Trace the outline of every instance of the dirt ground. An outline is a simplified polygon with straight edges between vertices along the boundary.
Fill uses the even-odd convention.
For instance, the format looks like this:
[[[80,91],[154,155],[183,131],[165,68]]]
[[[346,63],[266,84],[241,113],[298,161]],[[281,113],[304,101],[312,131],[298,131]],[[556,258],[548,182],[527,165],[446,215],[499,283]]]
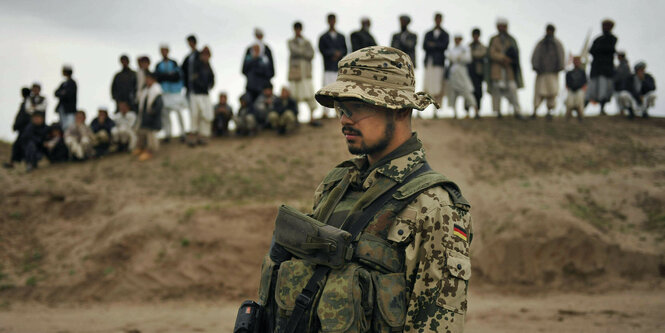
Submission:
[[[269,245],[276,208],[284,202],[306,212],[311,208],[313,190],[329,169],[349,156],[335,120],[328,120],[321,129],[302,126],[297,133],[283,138],[268,132],[252,138],[220,138],[205,147],[191,149],[176,143],[166,144],[152,161],[140,164],[127,155],[115,155],[88,162],[49,166],[45,162],[34,172],[26,175],[21,168],[0,171],[0,332],[173,332],[230,330],[239,301],[255,297],[260,262]],[[627,121],[617,117],[588,118],[582,123],[557,120],[516,121],[512,119],[452,120],[415,120],[414,127],[425,146],[431,167],[457,182],[472,205],[474,240],[471,248],[473,272],[467,320],[468,332],[620,332],[659,332],[665,328],[665,119]],[[0,156],[9,156],[9,145],[0,143]]]
[[[601,295],[563,294],[524,297],[479,293],[472,293],[469,298],[469,314],[466,320],[465,332],[606,332],[663,332],[665,328],[665,289],[656,291],[614,292]],[[170,301],[157,303],[116,302],[100,304],[57,306],[49,307],[42,304],[26,304],[14,305],[11,310],[0,312],[0,333],[18,332],[94,333],[205,332],[232,332],[238,304],[217,302]]]

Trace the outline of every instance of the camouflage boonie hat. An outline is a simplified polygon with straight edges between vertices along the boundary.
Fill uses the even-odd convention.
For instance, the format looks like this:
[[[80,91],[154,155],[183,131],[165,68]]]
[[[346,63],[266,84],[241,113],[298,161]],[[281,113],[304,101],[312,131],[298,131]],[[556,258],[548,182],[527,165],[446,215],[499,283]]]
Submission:
[[[440,107],[429,94],[422,92],[415,92],[415,81],[413,65],[409,56],[403,52],[395,48],[380,46],[374,46],[361,49],[350,54],[341,59],[338,64],[339,67],[337,81],[320,89],[315,96],[316,100],[322,105],[330,108],[334,108],[334,100],[342,98],[355,98],[370,104],[395,110],[407,108],[423,110],[431,104]]]

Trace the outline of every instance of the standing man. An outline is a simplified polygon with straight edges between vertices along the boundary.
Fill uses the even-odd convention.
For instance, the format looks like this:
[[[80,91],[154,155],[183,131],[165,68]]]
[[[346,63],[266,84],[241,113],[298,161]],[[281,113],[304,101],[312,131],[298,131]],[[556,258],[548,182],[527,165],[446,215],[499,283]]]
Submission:
[[[214,86],[214,73],[209,62],[211,55],[210,49],[206,46],[201,50],[199,59],[196,63],[190,75],[192,82],[192,89],[190,95],[191,131],[187,138],[187,143],[190,147],[207,144],[207,140],[211,136],[212,124],[214,117],[213,107],[208,94],[210,89]]]
[[[569,120],[572,116],[573,110],[577,112],[578,120],[582,122],[585,104],[584,103],[585,92],[587,84],[587,76],[581,61],[581,57],[575,56],[573,59],[574,68],[566,73],[566,79],[567,97],[565,102],[566,106],[566,120]]]
[[[471,220],[470,207],[455,184],[430,168],[426,160],[423,145],[411,128],[412,109],[422,110],[435,101],[427,94],[415,92],[413,65],[408,54],[393,48],[375,46],[354,52],[340,61],[338,81],[317,91],[316,98],[322,105],[335,108],[340,116],[340,126],[350,153],[359,156],[338,165],[326,176],[315,192],[313,213],[306,215],[289,208],[281,208],[277,218],[273,246],[264,260],[258,300],[265,309],[269,322],[265,331],[271,331],[274,325],[279,332],[324,332],[341,331],[364,332],[462,332],[467,305],[467,292],[471,269],[469,250],[471,238]],[[315,235],[317,231],[343,235],[333,242]],[[317,229],[309,233],[303,225]]]
[[[463,35],[460,33],[454,35],[454,47],[446,51],[446,55],[451,62],[448,86],[449,94],[448,99],[449,105],[453,110],[455,119],[457,118],[456,105],[457,96],[462,96],[466,105],[474,109],[475,117],[479,119],[476,102],[473,93],[473,85],[469,76],[467,67],[471,60],[471,55],[470,48],[462,43]],[[467,117],[471,116],[467,108]]]
[[[400,32],[393,34],[391,44],[392,47],[400,50],[404,52],[409,55],[413,64],[414,68],[416,64],[415,51],[417,43],[417,35],[413,33],[408,30],[408,26],[411,21],[410,17],[407,15],[402,15],[399,17],[400,27]]]
[[[315,126],[321,126],[321,123],[314,119],[314,111],[317,107],[317,103],[314,99],[314,90],[312,80],[312,61],[314,54],[314,50],[309,40],[302,36],[302,31],[303,27],[301,22],[295,22],[293,26],[295,36],[288,41],[289,55],[289,66],[288,79],[292,94],[292,98],[297,102],[306,102],[310,111],[310,125]]]
[[[489,86],[488,89],[492,95],[493,110],[500,119],[501,115],[501,98],[504,96],[513,107],[515,117],[521,119],[520,107],[516,89],[523,87],[523,82],[520,64],[519,51],[516,40],[507,32],[508,28],[508,20],[500,17],[497,21],[497,26],[498,34],[494,36],[490,39],[489,46],[490,72],[487,81]]]
[[[469,45],[471,52],[472,60],[468,67],[468,71],[474,88],[474,95],[477,107],[476,118],[479,118],[482,95],[483,95],[482,88],[482,84],[487,66],[487,48],[479,40],[481,34],[480,29],[474,28],[472,31],[472,36],[473,40]],[[466,111],[471,105],[465,104]]]
[[[42,112],[45,114],[47,106],[47,102],[45,97],[41,95],[41,84],[38,82],[34,82],[32,85],[30,94],[26,101],[25,107],[25,111],[31,116],[34,112]]]
[[[376,46],[377,44],[374,38],[369,31],[371,24],[371,20],[367,17],[363,17],[361,20],[361,26],[360,30],[353,32],[350,37],[351,40],[352,50],[354,52],[365,47]]]
[[[77,97],[77,84],[72,78],[73,71],[71,65],[64,65],[62,69],[62,73],[65,79],[55,92],[55,95],[59,100],[56,110],[59,116],[61,128],[64,132],[71,124],[73,124],[76,111]]]
[[[547,118],[551,120],[551,114],[556,105],[556,100],[559,88],[559,72],[563,70],[565,65],[565,60],[564,49],[560,41],[554,37],[555,28],[552,24],[548,24],[546,28],[546,35],[536,46],[533,52],[531,61],[533,70],[537,73],[534,92],[534,99],[532,119],[536,118],[537,110],[544,98],[547,106]]]
[[[253,102],[260,94],[264,86],[269,83],[274,75],[274,64],[271,50],[263,41],[263,31],[256,27],[254,31],[256,38],[252,45],[247,49],[244,58],[242,72],[247,78],[246,90]]]
[[[324,66],[323,85],[325,86],[333,82],[337,79],[338,61],[348,53],[345,36],[335,30],[336,18],[335,14],[330,13],[327,17],[329,28],[327,32],[320,36],[319,41],[319,50],[323,56]],[[327,118],[330,109],[323,107],[323,118]]]
[[[590,80],[587,92],[587,100],[593,103],[600,103],[600,115],[606,115],[604,108],[606,103],[611,99],[613,92],[614,62],[614,55],[616,51],[617,38],[611,33],[615,23],[610,19],[602,20],[602,35],[596,38],[593,42],[589,52],[593,57],[590,73]]]
[[[172,135],[172,126],[170,116],[171,111],[176,113],[182,135],[182,141],[185,137],[185,131],[182,112],[187,106],[184,98],[182,94],[183,83],[182,78],[182,73],[177,63],[168,57],[169,49],[168,45],[163,44],[159,47],[163,58],[156,66],[154,74],[162,89],[162,97],[164,104],[164,109],[162,113],[162,127],[165,132],[165,142],[169,142]]]
[[[145,56],[139,56],[137,59],[138,70],[137,71],[137,91],[141,90],[145,87],[146,83],[145,77],[147,72],[149,72],[150,61],[149,57],[144,55]]]
[[[146,81],[145,87],[140,91],[139,98],[139,113],[140,117],[138,118],[139,128],[137,132],[137,147],[132,153],[137,156],[139,161],[146,161],[151,159],[159,147],[159,142],[156,135],[161,128],[161,112],[163,112],[163,106],[162,91],[160,85],[156,83],[156,79],[153,73],[147,72],[145,77]]]
[[[123,54],[120,58],[120,62],[122,66],[121,71],[116,74],[112,82],[111,91],[112,98],[116,103],[116,113],[119,109],[118,104],[121,102],[126,102],[130,107],[134,105],[137,91],[137,77],[135,72],[129,68],[129,60],[128,56]]]
[[[436,13],[434,17],[435,25],[434,29],[426,33],[423,47],[425,51],[425,79],[424,90],[432,96],[442,106],[443,98],[445,95],[446,84],[444,76],[445,60],[445,53],[449,44],[449,35],[442,27],[442,13]],[[436,109],[434,112],[434,118],[438,117]]]
[[[17,132],[17,137],[12,146],[10,161],[3,163],[3,167],[8,168],[13,168],[14,162],[19,162],[23,159],[22,152],[22,148],[19,139],[24,130],[31,122],[31,116],[27,113],[26,108],[27,100],[29,97],[31,92],[30,88],[24,87],[21,90],[22,99],[19,105],[19,108],[14,121],[12,129]]]
[[[190,112],[190,117],[192,107],[190,98],[193,88],[193,84],[194,78],[193,74],[195,65],[199,61],[200,57],[200,53],[197,49],[197,39],[193,34],[188,36],[186,40],[191,51],[186,57],[183,61],[181,68],[183,75],[183,79],[184,85],[186,89],[186,97],[189,104]]]

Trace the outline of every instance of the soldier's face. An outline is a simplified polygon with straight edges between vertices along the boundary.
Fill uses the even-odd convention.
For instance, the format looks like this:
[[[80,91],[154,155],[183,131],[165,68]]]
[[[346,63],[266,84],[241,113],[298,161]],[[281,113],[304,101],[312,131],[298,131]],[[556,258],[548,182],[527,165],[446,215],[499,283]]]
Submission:
[[[395,127],[395,121],[392,115],[391,111],[365,103],[358,101],[335,101],[335,108],[340,116],[340,122],[342,126],[342,133],[344,134],[349,152],[356,155],[364,154],[371,155],[377,153],[383,152],[393,139]]]

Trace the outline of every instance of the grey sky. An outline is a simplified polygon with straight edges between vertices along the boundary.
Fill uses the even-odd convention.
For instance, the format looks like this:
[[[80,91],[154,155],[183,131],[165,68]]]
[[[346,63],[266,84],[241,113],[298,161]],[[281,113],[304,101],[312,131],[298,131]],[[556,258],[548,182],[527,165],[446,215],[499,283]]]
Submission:
[[[304,23],[304,35],[316,45],[319,35],[326,30],[326,13],[335,12],[338,18],[337,29],[347,36],[359,27],[359,18],[366,15],[372,19],[372,32],[380,44],[388,44],[392,33],[398,30],[398,15],[405,13],[412,16],[411,30],[419,35],[417,83],[419,90],[422,85],[423,36],[433,25],[433,13],[440,10],[444,15],[444,27],[449,33],[462,32],[468,43],[471,28],[481,27],[483,43],[496,32],[494,25],[497,15],[510,19],[509,31],[518,40],[526,87],[520,91],[520,101],[524,110],[531,110],[534,77],[529,60],[534,46],[544,33],[544,27],[549,21],[557,26],[557,36],[563,43],[567,53],[578,53],[589,28],[596,36],[600,31],[600,21],[608,16],[616,21],[615,33],[619,39],[618,48],[626,50],[630,61],[645,60],[657,83],[665,81],[665,50],[660,32],[665,26],[661,17],[665,9],[664,1],[581,1],[568,0],[552,1],[491,1],[471,0],[450,2],[436,1],[410,1],[411,7],[404,6],[405,1],[390,0],[361,2],[348,0],[328,1],[215,1],[209,0],[147,1],[14,1],[0,0],[0,62],[3,66],[0,82],[0,139],[12,139],[11,125],[18,106],[20,87],[37,80],[41,82],[49,104],[47,117],[49,122],[57,120],[54,110],[57,101],[52,94],[61,81],[60,69],[63,62],[74,65],[74,77],[79,85],[79,108],[86,109],[93,119],[98,105],[111,106],[110,83],[113,75],[119,69],[118,56],[123,53],[130,55],[134,68],[136,55],[148,54],[152,60],[151,68],[159,59],[158,44],[165,42],[171,45],[171,57],[181,62],[187,51],[185,36],[195,32],[201,45],[209,45],[212,51],[212,64],[217,80],[210,97],[215,102],[219,91],[227,91],[233,107],[244,89],[245,81],[241,73],[241,60],[245,49],[253,40],[252,29],[257,26],[265,30],[265,41],[272,48],[275,58],[276,76],[272,83],[278,89],[286,83],[287,39],[292,36],[291,24],[298,19]],[[315,88],[321,85],[322,58],[317,54],[313,62]],[[665,102],[658,100],[654,114],[665,115]],[[489,112],[489,98],[485,98],[483,104],[485,112]]]

